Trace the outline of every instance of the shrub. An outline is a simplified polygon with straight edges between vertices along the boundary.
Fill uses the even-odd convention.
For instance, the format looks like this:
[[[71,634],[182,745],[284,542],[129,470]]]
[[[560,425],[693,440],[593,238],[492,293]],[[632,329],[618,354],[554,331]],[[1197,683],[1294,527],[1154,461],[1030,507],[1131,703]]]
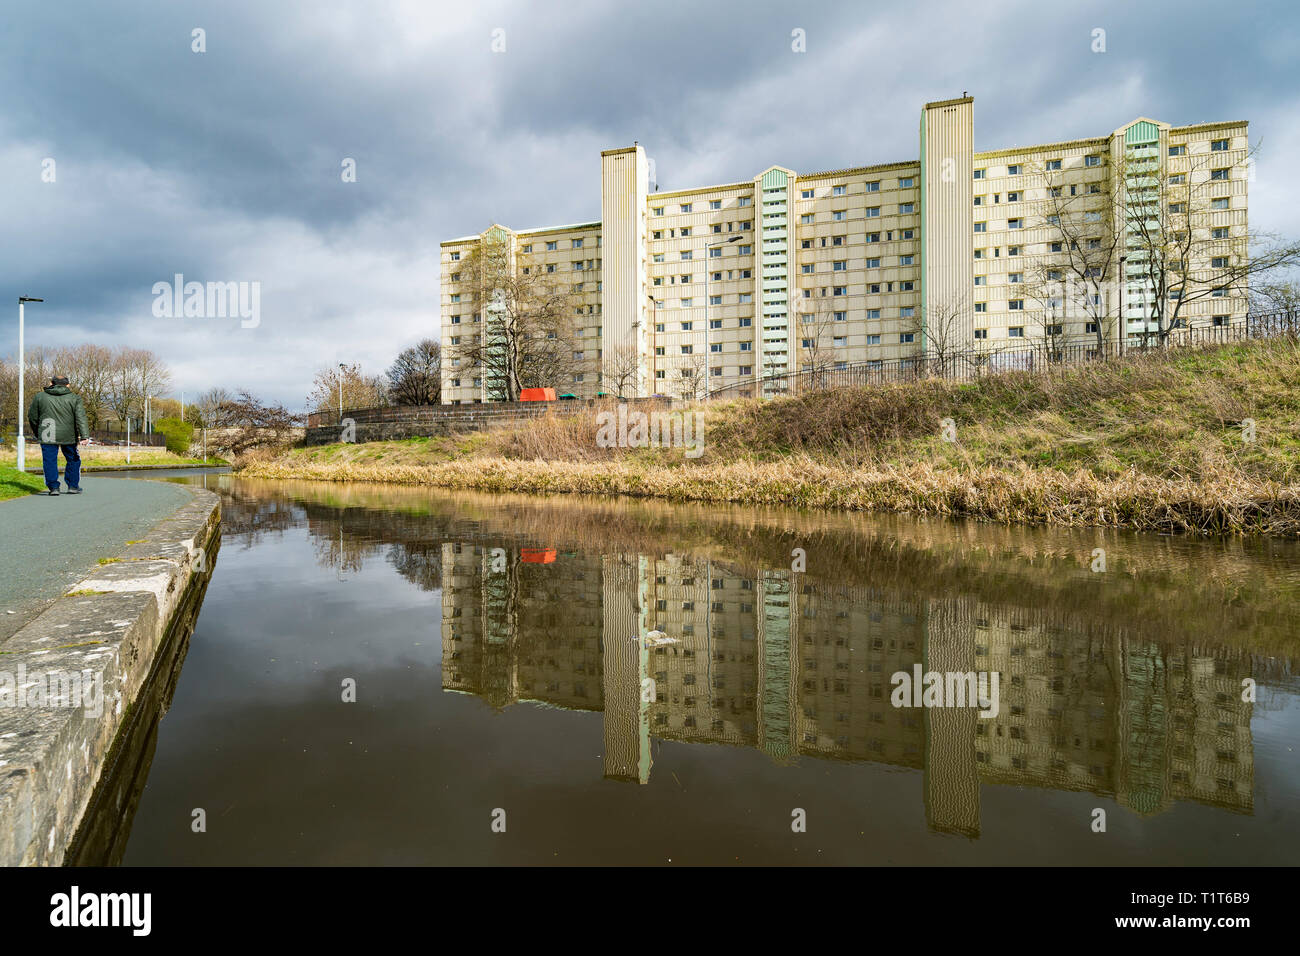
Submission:
[[[178,455],[186,455],[192,441],[194,426],[188,422],[174,417],[157,419],[154,424],[155,431],[164,435],[167,450]]]

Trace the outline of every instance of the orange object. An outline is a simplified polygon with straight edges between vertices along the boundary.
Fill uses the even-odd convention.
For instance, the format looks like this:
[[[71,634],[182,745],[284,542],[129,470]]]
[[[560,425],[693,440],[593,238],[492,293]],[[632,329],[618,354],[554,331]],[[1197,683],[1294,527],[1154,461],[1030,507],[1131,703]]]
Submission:
[[[540,563],[545,564],[552,563],[556,560],[557,554],[556,549],[535,549],[523,548],[521,551],[521,559],[523,563]]]
[[[520,393],[520,401],[554,401],[558,399],[554,388],[547,387],[545,388],[530,388],[522,389]]]

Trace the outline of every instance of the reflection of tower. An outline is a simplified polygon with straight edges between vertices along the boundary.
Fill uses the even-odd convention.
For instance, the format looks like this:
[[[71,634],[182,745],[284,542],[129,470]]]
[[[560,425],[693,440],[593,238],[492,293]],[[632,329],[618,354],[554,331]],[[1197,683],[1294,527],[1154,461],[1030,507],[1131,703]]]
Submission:
[[[517,701],[519,694],[517,597],[519,568],[517,555],[502,548],[482,548],[481,552],[482,662],[482,691],[494,706],[506,706]]]
[[[648,783],[651,765],[649,730],[649,693],[645,690],[648,668],[648,652],[641,638],[649,628],[645,619],[646,597],[645,558],[633,555],[606,555],[602,560],[603,625],[604,773],[605,778]]]
[[[975,740],[979,709],[975,707],[925,707],[925,733],[924,789],[927,823],[934,830],[977,837],[980,831],[980,799]],[[923,611],[925,626],[923,669],[927,672],[973,672],[975,668],[974,629],[969,604],[966,600],[937,600],[926,603]]]
[[[1168,748],[1171,743],[1168,724],[1167,671],[1163,653],[1155,644],[1120,636],[1110,641],[1113,672],[1116,684],[1114,701],[1116,758],[1114,787],[1117,801],[1144,815],[1151,815],[1166,809],[1170,801],[1165,778],[1169,762]]]
[[[758,629],[758,684],[760,697],[758,709],[758,739],[760,747],[773,758],[786,759],[797,753],[798,743],[795,738],[798,701],[798,664],[796,596],[791,585],[791,572],[783,570],[761,570],[757,581]]]

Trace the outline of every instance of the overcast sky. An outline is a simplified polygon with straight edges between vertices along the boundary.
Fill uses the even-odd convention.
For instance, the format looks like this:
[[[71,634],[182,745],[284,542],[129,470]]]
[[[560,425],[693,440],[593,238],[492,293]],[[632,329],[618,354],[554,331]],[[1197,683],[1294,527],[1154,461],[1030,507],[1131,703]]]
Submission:
[[[520,228],[599,219],[599,150],[640,142],[655,161],[661,190],[747,179],[773,163],[807,172],[916,158],[920,105],[967,91],[974,96],[976,149],[1103,135],[1139,114],[1178,124],[1245,118],[1262,149],[1251,191],[1252,227],[1300,237],[1300,85],[1296,66],[1300,21],[1295,3],[1061,3],[1051,2],[857,3],[597,2],[462,3],[309,0],[78,2],[5,0],[0,12],[0,292],[11,310],[20,293],[48,299],[28,311],[28,342],[50,345],[87,341],[153,347],[189,395],[220,384],[302,407],[315,369],[348,360],[380,373],[401,348],[438,333],[439,242],[501,223]],[[245,329],[237,318],[155,318],[153,286],[178,274],[192,282],[260,282],[260,323]],[[0,353],[16,352],[15,315],[0,322]],[[806,53],[791,50],[794,29],[806,31]],[[356,183],[343,183],[341,163],[356,162]],[[194,29],[202,28],[207,52],[192,52]],[[1093,52],[1096,28],[1105,29],[1105,53]]]

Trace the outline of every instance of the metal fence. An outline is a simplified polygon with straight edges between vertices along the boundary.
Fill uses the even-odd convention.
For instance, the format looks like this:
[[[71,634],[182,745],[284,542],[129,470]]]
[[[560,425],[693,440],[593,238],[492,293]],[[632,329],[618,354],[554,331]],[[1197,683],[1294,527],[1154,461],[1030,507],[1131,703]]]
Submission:
[[[712,400],[779,395],[793,396],[832,388],[900,383],[932,378],[965,383],[991,375],[1015,371],[1038,372],[1178,349],[1200,348],[1266,338],[1300,338],[1300,312],[1293,310],[1251,315],[1231,325],[1171,329],[1162,342],[1155,332],[1128,342],[1064,341],[1048,337],[1021,346],[928,352],[893,360],[874,360],[760,376],[709,391]]]

